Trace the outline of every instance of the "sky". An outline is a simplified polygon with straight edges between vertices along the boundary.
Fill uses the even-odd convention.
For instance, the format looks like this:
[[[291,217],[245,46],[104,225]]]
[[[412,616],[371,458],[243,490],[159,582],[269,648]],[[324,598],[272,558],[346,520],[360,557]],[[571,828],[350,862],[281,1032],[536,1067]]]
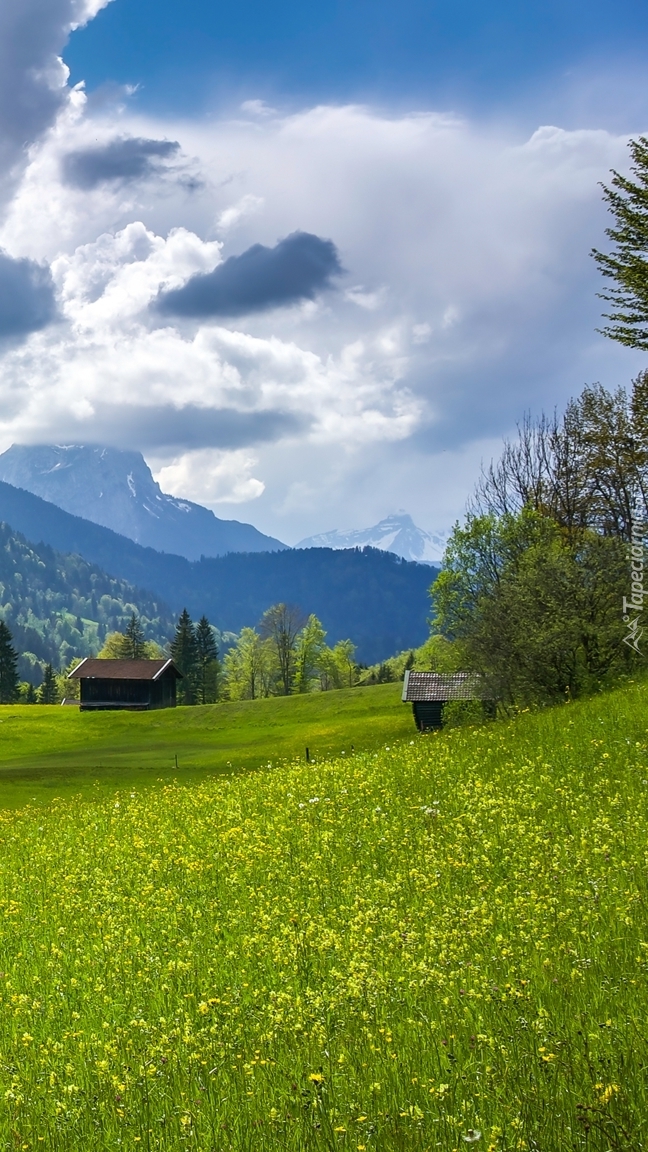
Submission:
[[[628,171],[628,138],[648,130],[648,8],[635,0],[556,3],[390,0],[218,4],[165,0],[0,0],[0,452],[13,443],[102,443],[141,450],[165,491],[206,504],[220,516],[247,521],[288,543],[331,529],[363,528],[402,508],[427,530],[444,534],[461,515],[476,479],[526,412],[552,411],[591,382],[626,387],[646,359],[601,337],[601,283],[589,250],[606,245],[607,215],[599,187],[613,169]]]

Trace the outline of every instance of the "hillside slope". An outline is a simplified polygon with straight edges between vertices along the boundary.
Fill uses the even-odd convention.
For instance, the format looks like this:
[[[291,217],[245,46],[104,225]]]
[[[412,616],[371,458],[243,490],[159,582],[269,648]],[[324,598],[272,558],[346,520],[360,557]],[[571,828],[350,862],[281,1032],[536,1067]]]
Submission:
[[[175,498],[162,492],[141,453],[99,446],[69,445],[12,445],[0,458],[0,479],[12,485],[26,490],[73,514],[109,528],[145,546],[195,559],[202,555],[217,556],[233,551],[251,552],[281,550],[288,547],[281,542],[260,532],[251,525],[232,520],[219,520],[211,510],[188,500]]]
[[[336,551],[328,549],[288,550],[273,553],[235,554],[191,562],[182,557],[147,549],[101,526],[72,515],[30,493],[0,481],[0,519],[19,531],[29,540],[42,541],[64,553],[75,553],[135,586],[150,589],[177,614],[185,605],[195,618],[204,612],[220,630],[238,632],[243,625],[254,626],[267,607],[280,600],[298,604],[305,612],[318,614],[328,632],[330,643],[350,636],[358,647],[358,658],[369,664],[383,660],[398,650],[420,645],[427,637],[429,606],[428,589],[437,572],[430,566],[403,561],[392,554],[370,549]]]
[[[3,993],[0,1003],[0,1139],[4,1148],[71,1150],[282,1152],[458,1152],[466,1146],[496,1152],[641,1152],[648,1136],[645,1021],[648,1010],[646,927],[648,820],[645,684],[505,722],[386,742],[362,754],[309,763],[276,761],[271,726],[265,743],[266,769],[184,782],[156,785],[136,790],[126,769],[121,789],[0,814],[0,965]],[[169,721],[214,723],[213,744],[226,744],[216,708],[178,710]],[[120,717],[123,732],[164,734],[156,716]],[[263,701],[285,715],[299,712],[300,700]],[[331,707],[335,692],[308,701]],[[91,731],[78,713],[65,722]]]
[[[31,544],[20,534],[0,522],[0,614],[11,630],[15,646],[20,655],[18,670],[21,678],[40,684],[43,665],[64,666],[74,657],[83,657],[97,652],[107,631],[123,629],[134,610],[139,614],[147,638],[164,645],[172,633],[173,621],[167,605],[150,593],[143,592],[122,579],[109,576],[98,566],[88,562],[77,555],[65,555],[44,544]]]

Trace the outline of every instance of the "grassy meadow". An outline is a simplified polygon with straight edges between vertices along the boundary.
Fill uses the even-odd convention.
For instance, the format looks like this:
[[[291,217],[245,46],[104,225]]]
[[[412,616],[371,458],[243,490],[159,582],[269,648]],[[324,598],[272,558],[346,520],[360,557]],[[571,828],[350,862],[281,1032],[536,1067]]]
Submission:
[[[311,763],[279,763],[272,730],[266,727],[262,770],[114,791],[0,812],[0,1149],[290,1152],[459,1149],[610,1152],[648,1148],[648,929],[646,918],[648,763],[648,690],[637,685],[591,700],[504,722],[420,737],[394,715],[393,735],[376,747]],[[198,718],[182,738],[209,762]],[[69,736],[68,750],[55,753],[81,764],[84,752]],[[277,723],[277,747],[288,748],[288,735]],[[376,700],[398,699],[388,685]],[[264,703],[253,706],[263,729]],[[135,762],[134,743],[122,770]]]
[[[0,706],[0,807],[49,802],[54,795],[97,797],[118,788],[137,788],[175,781],[195,782],[215,775],[253,769],[305,757],[306,746],[314,759],[350,753],[352,749],[373,750],[399,736],[409,736],[414,729],[410,707],[401,704],[401,684],[390,684],[325,693],[141,713],[126,712],[82,713],[75,706]]]

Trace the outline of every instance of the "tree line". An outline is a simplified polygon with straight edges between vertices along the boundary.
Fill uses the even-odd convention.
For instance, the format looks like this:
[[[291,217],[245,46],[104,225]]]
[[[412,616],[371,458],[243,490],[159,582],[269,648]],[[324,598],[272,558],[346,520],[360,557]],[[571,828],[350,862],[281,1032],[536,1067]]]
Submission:
[[[456,662],[484,674],[493,694],[509,704],[542,704],[588,692],[635,668],[641,654],[627,642],[628,620],[623,621],[623,597],[629,598],[632,582],[630,552],[638,531],[643,535],[648,487],[648,424],[645,420],[648,372],[636,379],[629,396],[623,389],[611,394],[599,385],[586,388],[561,417],[526,419],[497,462],[482,473],[464,523],[456,526],[449,541],[442,570],[432,590],[436,632],[454,642]]]
[[[186,609],[181,613],[169,651],[183,677],[178,686],[178,701],[185,704],[210,703],[220,699],[241,700],[309,692],[353,685],[357,680],[358,670],[355,661],[355,647],[350,640],[340,641],[332,648],[326,645],[326,633],[319,619],[313,614],[307,616],[296,606],[279,602],[267,609],[256,628],[244,627],[232,645],[220,656],[209,623],[204,615],[195,627]]]
[[[256,628],[244,628],[223,653],[219,653],[218,632],[204,615],[195,624],[185,608],[179,616],[172,639],[165,650],[154,641],[147,640],[139,617],[133,612],[124,632],[114,631],[107,635],[97,658],[131,660],[171,657],[183,677],[178,683],[178,703],[185,705],[208,704],[227,699],[235,700],[327,690],[357,684],[360,670],[355,661],[355,647],[350,640],[342,640],[330,648],[326,643],[326,632],[315,614],[307,616],[297,607],[281,603],[267,609]],[[0,703],[16,702],[54,704],[65,698],[78,698],[79,684],[66,677],[80,662],[75,658],[61,671],[55,670],[51,663],[46,666],[40,688],[18,679],[18,657],[9,628],[0,620]]]

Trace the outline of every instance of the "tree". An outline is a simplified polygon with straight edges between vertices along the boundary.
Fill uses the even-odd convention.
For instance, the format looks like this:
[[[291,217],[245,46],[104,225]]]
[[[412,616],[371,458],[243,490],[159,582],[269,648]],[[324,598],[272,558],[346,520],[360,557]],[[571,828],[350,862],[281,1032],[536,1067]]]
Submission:
[[[56,676],[50,663],[46,666],[42,682],[38,694],[38,702],[41,704],[55,704],[59,703],[59,694]]]
[[[613,281],[615,286],[599,294],[601,298],[612,305],[613,310],[603,315],[611,322],[601,330],[603,334],[627,346],[648,350],[648,137],[642,136],[628,143],[632,159],[631,171],[637,179],[626,178],[613,169],[611,187],[602,185],[604,198],[616,224],[605,231],[616,247],[612,254],[605,254],[593,248],[592,254],[603,276]]]
[[[325,641],[326,634],[321,623],[315,615],[311,614],[306,623],[296,636],[294,650],[294,688],[299,693],[306,693],[311,690],[315,681],[319,674],[323,655],[326,648]]]
[[[435,628],[448,639],[460,642],[469,668],[484,674],[494,696],[512,703],[544,703],[583,693],[630,665],[633,657],[623,641],[619,610],[628,579],[625,544],[616,537],[607,537],[586,528],[575,541],[553,519],[527,507],[517,514],[469,516],[464,527],[456,526],[447,547],[444,568],[431,590],[436,610]]]
[[[338,672],[341,686],[352,687],[357,681],[358,672],[355,660],[355,646],[350,639],[345,639],[337,642],[332,651],[334,662]]]
[[[56,676],[56,682],[58,691],[59,699],[63,699],[80,700],[80,681],[77,679],[68,679],[69,675],[80,663],[79,657],[73,657],[68,663]]]
[[[277,661],[280,681],[284,695],[290,694],[293,681],[295,658],[295,645],[297,636],[306,623],[306,618],[297,606],[280,603],[266,610],[260,622],[260,637],[270,641]]]
[[[101,649],[98,654],[98,658],[105,659],[130,659],[132,650],[131,644],[125,635],[117,631],[113,631],[106,635]],[[153,641],[144,641],[142,659],[161,659],[164,654],[160,646]]]
[[[19,681],[17,673],[17,666],[18,656],[13,646],[11,633],[4,621],[0,621],[0,703],[12,703],[17,700],[19,692]]]
[[[198,670],[198,655],[195,630],[188,612],[185,607],[182,612],[176,626],[174,638],[170,646],[170,651],[173,661],[184,678],[178,682],[178,694],[181,703],[192,705],[196,703],[196,689]]]
[[[270,695],[273,680],[272,653],[269,642],[263,640],[257,631],[251,628],[243,628],[234,647],[230,648],[224,658],[224,667],[228,696],[232,699],[255,699],[261,696]]]
[[[146,643],[143,629],[139,620],[135,612],[133,612],[125,631],[123,648],[124,658],[131,659],[146,659]]]
[[[648,516],[648,373],[644,372],[634,381],[630,397],[622,388],[611,394],[598,384],[586,387],[578,398],[570,401],[562,418],[541,416],[538,420],[524,419],[514,440],[506,441],[500,459],[483,472],[470,507],[472,515],[515,515],[526,507],[550,517],[575,541],[584,529],[631,540],[633,523]]]
[[[336,689],[340,687],[340,674],[334,658],[333,651],[330,647],[324,646],[319,659],[318,674],[320,691],[328,691],[332,689]]]
[[[218,696],[218,649],[212,628],[206,616],[202,615],[195,629],[197,677],[197,695],[198,703],[203,704],[215,702]]]

